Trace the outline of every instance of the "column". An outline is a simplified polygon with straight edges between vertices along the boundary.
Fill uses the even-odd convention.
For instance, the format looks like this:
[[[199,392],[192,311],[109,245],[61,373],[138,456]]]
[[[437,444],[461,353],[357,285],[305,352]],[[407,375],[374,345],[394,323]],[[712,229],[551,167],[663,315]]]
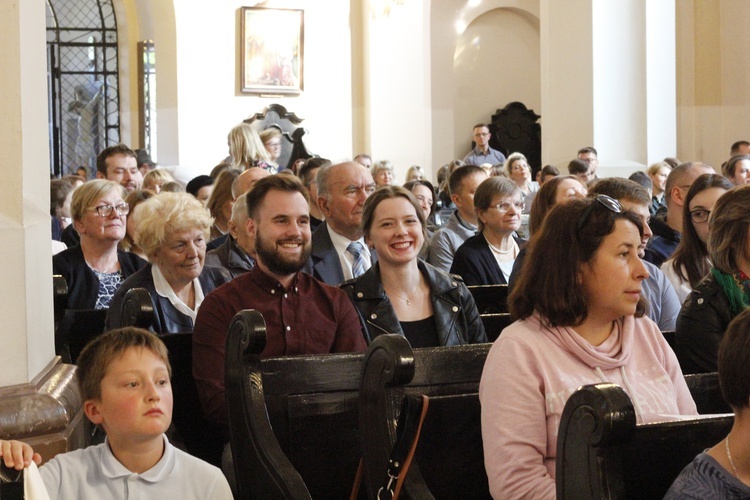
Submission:
[[[26,0],[19,2],[0,0],[0,68],[0,116],[4,117],[0,138],[0,163],[3,167],[3,181],[0,187],[0,281],[0,316],[2,320],[0,337],[0,438],[17,437],[42,444],[40,451],[47,455],[82,443],[81,404],[73,378],[74,367],[61,364],[54,355],[50,216],[48,127],[47,114],[45,19],[45,2],[41,0]]]

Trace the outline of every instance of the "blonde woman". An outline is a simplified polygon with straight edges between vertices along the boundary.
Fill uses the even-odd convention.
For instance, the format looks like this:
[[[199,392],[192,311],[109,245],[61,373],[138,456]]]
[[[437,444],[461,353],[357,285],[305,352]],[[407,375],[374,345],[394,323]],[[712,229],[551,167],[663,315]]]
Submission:
[[[153,191],[156,195],[160,193],[164,185],[171,182],[175,182],[175,180],[169,172],[163,169],[154,169],[147,173],[144,177],[141,189]]]
[[[68,286],[68,299],[67,308],[80,310],[108,308],[115,292],[127,278],[145,265],[144,261],[136,255],[125,251],[118,251],[118,243],[124,238],[126,229],[126,218],[130,211],[129,205],[123,200],[124,190],[119,184],[108,180],[99,179],[89,181],[74,191],[70,207],[74,226],[80,237],[80,244],[59,253],[53,257],[53,273],[64,277]]]
[[[276,169],[271,166],[272,161],[271,156],[265,147],[259,135],[251,125],[243,122],[232,128],[228,136],[229,153],[232,159],[232,167],[236,169],[243,170],[254,166],[271,170],[271,173],[276,173]]]
[[[134,274],[123,283],[113,298],[106,322],[108,330],[122,326],[121,308],[126,292],[134,288],[145,288],[151,295],[155,317],[150,329],[156,333],[192,332],[194,319],[206,294],[231,279],[226,270],[204,266],[206,244],[212,219],[200,202],[188,193],[163,193],[139,204],[134,213],[138,223],[135,235],[136,244],[140,246],[148,258],[149,264]]]

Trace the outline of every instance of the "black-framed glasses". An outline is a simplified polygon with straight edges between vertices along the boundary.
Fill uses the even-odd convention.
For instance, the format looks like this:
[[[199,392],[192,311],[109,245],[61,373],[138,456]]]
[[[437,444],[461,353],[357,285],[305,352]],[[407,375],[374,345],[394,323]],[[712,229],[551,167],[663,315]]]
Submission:
[[[89,211],[95,211],[99,216],[104,217],[108,217],[112,214],[113,210],[117,212],[118,216],[125,216],[129,214],[130,208],[129,204],[125,203],[122,203],[115,206],[109,205],[102,205],[86,209]]]
[[[702,223],[706,222],[709,218],[711,211],[704,209],[697,209],[689,212],[691,220],[695,223]]]
[[[623,210],[622,205],[615,199],[603,194],[598,194],[592,199],[594,200],[584,212],[582,216],[579,220],[576,227],[576,231],[579,232],[586,222],[588,218],[594,209],[596,207],[600,205],[615,213],[621,213]]]

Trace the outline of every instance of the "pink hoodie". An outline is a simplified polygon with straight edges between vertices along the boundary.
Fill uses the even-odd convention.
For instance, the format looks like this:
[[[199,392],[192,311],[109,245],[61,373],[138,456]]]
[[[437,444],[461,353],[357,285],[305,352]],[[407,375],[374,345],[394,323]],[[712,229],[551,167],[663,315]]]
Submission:
[[[570,327],[545,327],[538,314],[507,327],[490,350],[484,368],[479,390],[482,412],[482,429],[485,465],[493,498],[555,498],[555,460],[560,417],[568,397],[580,386],[603,382],[612,382],[622,387],[633,400],[638,423],[672,419],[676,415],[696,415],[697,411],[675,356],[655,323],[645,317],[636,319],[632,315],[619,320],[609,338],[599,346],[593,347]]]

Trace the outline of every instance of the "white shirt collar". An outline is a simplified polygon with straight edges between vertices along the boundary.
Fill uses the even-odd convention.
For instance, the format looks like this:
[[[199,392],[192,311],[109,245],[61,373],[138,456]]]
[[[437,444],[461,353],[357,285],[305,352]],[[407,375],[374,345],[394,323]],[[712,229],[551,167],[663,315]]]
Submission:
[[[176,295],[161,271],[157,265],[152,265],[151,271],[156,292],[161,296],[167,298],[174,307],[180,312],[190,317],[195,322],[198,310],[204,298],[204,295],[198,278],[193,279],[193,283],[195,294],[195,309],[193,310]]]
[[[327,224],[325,224],[334,248],[339,256],[345,281],[353,278],[352,268],[354,261],[353,255],[346,250],[352,241],[336,232]],[[355,241],[362,243],[362,256],[365,261],[365,270],[370,268],[372,261],[370,250],[364,241],[364,236]]]
[[[175,465],[175,454],[173,446],[169,442],[165,434],[163,435],[164,445],[164,453],[158,462],[150,469],[140,474],[134,473],[129,470],[115,457],[110,448],[109,442],[105,438],[101,457],[102,471],[105,477],[111,478],[115,478],[127,476],[138,476],[142,479],[148,482],[158,482],[171,475]]]

